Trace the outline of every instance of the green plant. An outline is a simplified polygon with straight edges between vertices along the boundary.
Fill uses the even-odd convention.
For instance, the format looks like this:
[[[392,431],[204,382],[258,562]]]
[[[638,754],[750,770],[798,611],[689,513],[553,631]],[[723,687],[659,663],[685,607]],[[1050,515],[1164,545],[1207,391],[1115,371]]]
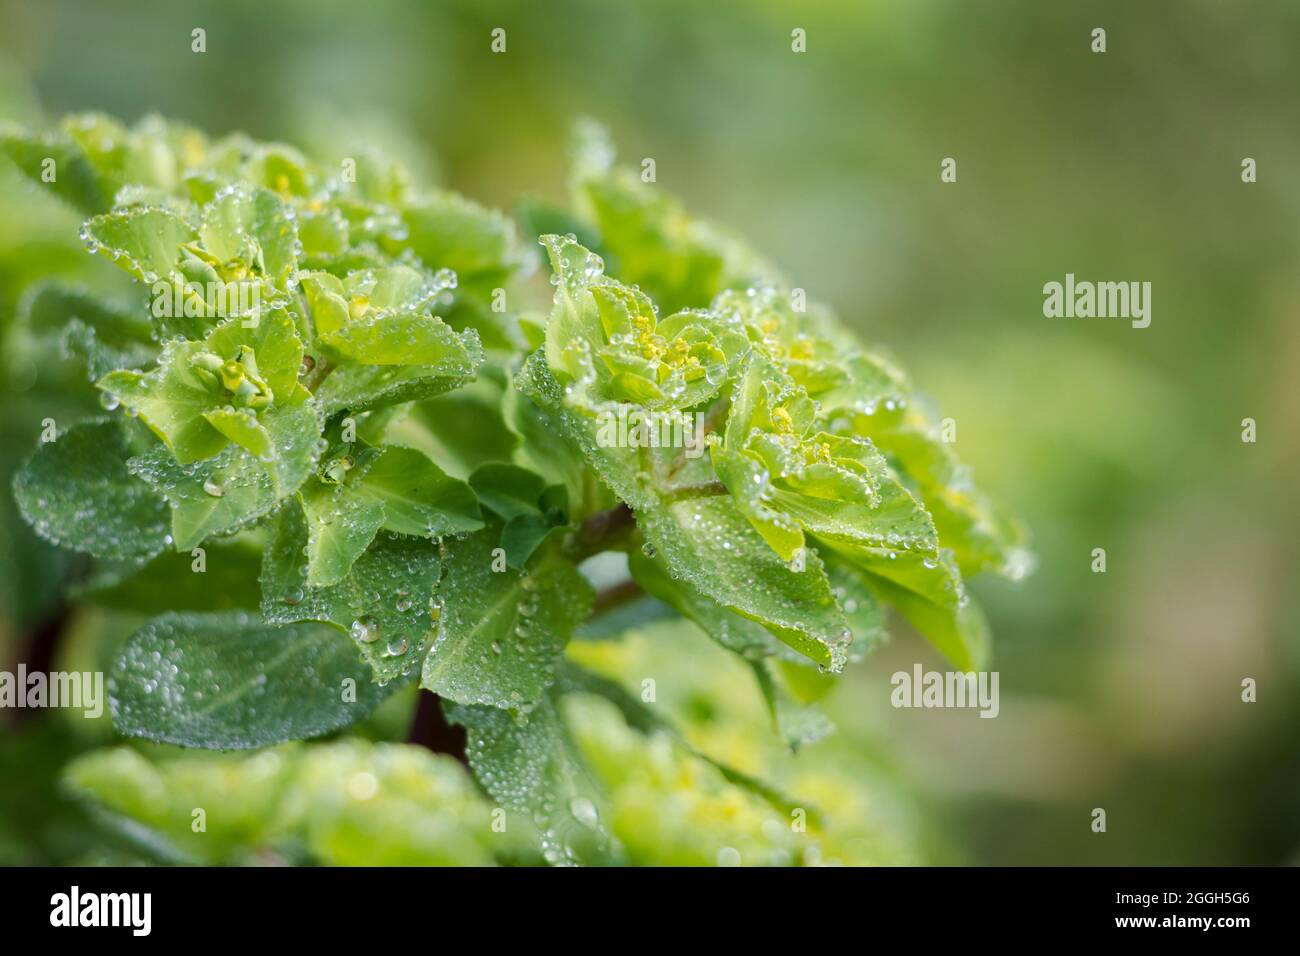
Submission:
[[[377,708],[409,709],[412,682],[437,695],[434,750],[456,751],[448,721],[465,729],[467,763],[497,808],[520,819],[535,840],[494,844],[482,837],[488,807],[442,763],[354,742],[285,749],[263,776],[265,811],[221,840],[168,849],[178,859],[224,860],[250,840],[295,840],[317,858],[348,863],[359,822],[333,774],[368,774],[391,800],[437,800],[472,833],[452,842],[419,837],[381,842],[387,862],[408,862],[402,846],[445,845],[434,862],[639,860],[652,849],[636,799],[612,800],[601,781],[639,779],[646,795],[685,774],[707,814],[716,799],[787,813],[797,805],[775,787],[709,755],[622,683],[606,642],[665,615],[687,619],[748,667],[782,741],[794,750],[830,731],[815,703],[839,673],[885,637],[884,608],[893,607],[962,670],[984,666],[988,628],[962,581],[985,569],[1016,576],[1025,566],[1017,531],[971,485],[926,404],[892,362],[860,345],[832,316],[736,239],[685,215],[676,201],[617,166],[599,129],[582,127],[572,211],[534,203],[519,218],[545,250],[554,291],[548,314],[519,309],[536,256],[509,219],[452,194],[416,188],[400,166],[374,154],[316,164],[288,146],[204,134],[150,117],[131,130],[101,116],[75,116],[50,135],[7,132],[2,144],[19,169],[88,216],[81,239],[134,280],[74,288],[54,280],[27,291],[9,345],[75,395],[97,389],[103,413],[76,423],[56,420],[12,484],[21,513],[44,539],[92,558],[78,594],[153,617],[113,647],[108,677],[115,730],[147,741],[213,750],[264,748],[360,725]],[[120,815],[149,824],[198,779],[226,779],[235,758],[166,754],[154,771],[127,750],[88,755],[69,769],[68,785]],[[796,859],[798,839],[781,836],[768,850]],[[151,797],[137,778],[157,773]],[[620,831],[620,812],[643,823]]]

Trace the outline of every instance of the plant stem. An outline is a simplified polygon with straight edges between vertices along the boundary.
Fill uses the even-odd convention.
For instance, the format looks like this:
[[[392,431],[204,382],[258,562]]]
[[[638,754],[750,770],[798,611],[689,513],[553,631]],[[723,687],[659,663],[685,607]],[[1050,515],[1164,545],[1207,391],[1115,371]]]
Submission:
[[[626,503],[620,503],[616,507],[589,515],[571,538],[569,545],[571,555],[578,561],[602,552],[619,548],[636,529],[633,513]]]
[[[609,613],[632,602],[643,596],[645,592],[637,582],[630,579],[604,589],[596,595],[590,616],[592,618]]]
[[[325,379],[334,369],[334,363],[327,358],[322,356],[306,377],[303,384],[310,391],[314,393]]]
[[[675,502],[695,498],[719,496],[728,493],[728,488],[720,481],[714,480],[705,482],[672,486],[664,489],[664,494],[670,502]]]

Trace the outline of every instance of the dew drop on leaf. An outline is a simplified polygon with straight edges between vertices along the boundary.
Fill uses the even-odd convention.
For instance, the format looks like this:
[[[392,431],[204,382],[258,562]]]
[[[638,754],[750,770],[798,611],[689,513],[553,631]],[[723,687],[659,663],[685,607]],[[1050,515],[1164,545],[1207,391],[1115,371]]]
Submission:
[[[379,624],[371,615],[364,615],[353,622],[350,628],[350,634],[356,640],[363,643],[372,643],[379,638]]]

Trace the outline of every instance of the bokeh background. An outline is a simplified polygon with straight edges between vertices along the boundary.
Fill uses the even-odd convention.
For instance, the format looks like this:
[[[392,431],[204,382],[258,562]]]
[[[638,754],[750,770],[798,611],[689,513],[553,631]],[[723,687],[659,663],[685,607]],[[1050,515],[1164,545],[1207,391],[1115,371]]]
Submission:
[[[508,210],[530,197],[565,199],[571,120],[589,114],[610,126],[624,160],[654,157],[660,186],[745,236],[873,343],[888,347],[958,425],[958,450],[987,492],[1022,515],[1040,562],[1023,583],[973,582],[994,626],[1002,715],[890,709],[888,675],[915,662],[943,666],[916,638],[903,634],[853,675],[829,702],[846,746],[872,747],[911,788],[946,861],[981,863],[1275,864],[1300,861],[1300,645],[1297,463],[1300,459],[1300,6],[1289,0],[974,4],[945,0],[713,0],[342,2],[336,0],[100,3],[0,3],[0,117],[30,123],[93,108],[131,121],[152,110],[219,133],[235,130],[332,152],[360,140],[397,152],[422,176]],[[74,811],[50,790],[57,767],[80,743],[35,722],[0,730],[0,860],[59,860],[75,855]],[[5,171],[0,172],[0,318],[8,322],[23,286],[35,275],[81,269],[74,221]],[[47,628],[62,560],[30,536],[6,502],[0,527],[0,654],[7,668]],[[1044,318],[1041,286],[1070,272],[1083,279],[1151,281],[1154,321],[1143,331],[1117,320]],[[32,446],[46,407],[24,370],[5,362],[0,435],[4,480]],[[942,158],[958,159],[958,183],[940,183]],[[1107,29],[1108,52],[1090,53],[1090,30]],[[507,29],[507,53],[488,51],[492,28]],[[190,52],[190,30],[207,29],[207,53]],[[1092,808],[1107,809],[1108,833],[1090,831]],[[1241,182],[1242,158],[1258,161],[1258,183]],[[790,52],[792,28],[807,30],[807,53]],[[1258,420],[1258,442],[1240,441],[1244,417]],[[1258,680],[1258,702],[1240,701],[1244,677]],[[1096,547],[1107,549],[1107,573],[1089,570]],[[21,841],[35,830],[54,834],[35,851]]]

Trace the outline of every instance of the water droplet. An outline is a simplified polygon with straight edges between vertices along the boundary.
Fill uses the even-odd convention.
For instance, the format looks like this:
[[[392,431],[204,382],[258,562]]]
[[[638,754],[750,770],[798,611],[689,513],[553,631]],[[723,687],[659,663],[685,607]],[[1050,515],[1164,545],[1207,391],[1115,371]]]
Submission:
[[[599,823],[599,815],[594,803],[586,797],[578,796],[571,799],[569,809],[575,820],[587,827],[595,828]]]
[[[353,622],[350,629],[350,633],[354,640],[364,643],[372,643],[378,639],[380,629],[377,621],[371,615],[364,615]]]

